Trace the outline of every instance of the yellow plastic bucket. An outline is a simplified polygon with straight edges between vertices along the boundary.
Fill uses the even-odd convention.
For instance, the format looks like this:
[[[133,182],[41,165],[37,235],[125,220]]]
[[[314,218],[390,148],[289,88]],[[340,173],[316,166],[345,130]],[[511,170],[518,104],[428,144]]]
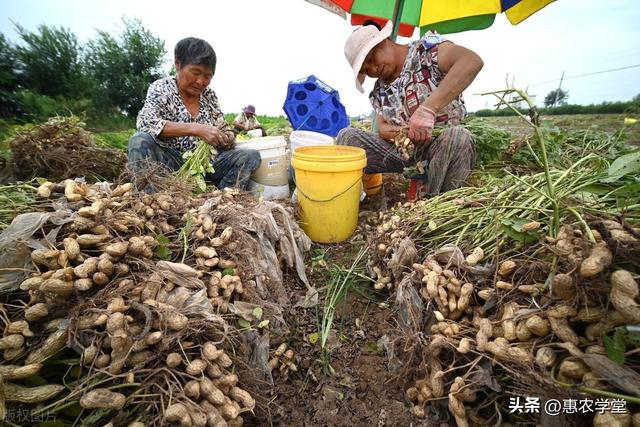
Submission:
[[[363,174],[363,186],[365,191],[368,196],[376,195],[380,193],[382,189],[383,177],[383,173],[377,173],[373,174]]]
[[[343,241],[351,236],[357,225],[363,169],[366,165],[366,153],[362,148],[336,145],[337,146],[310,146],[297,148],[293,155],[292,162],[296,175],[297,195],[300,212],[302,227],[305,232],[313,241],[323,243],[334,243]]]

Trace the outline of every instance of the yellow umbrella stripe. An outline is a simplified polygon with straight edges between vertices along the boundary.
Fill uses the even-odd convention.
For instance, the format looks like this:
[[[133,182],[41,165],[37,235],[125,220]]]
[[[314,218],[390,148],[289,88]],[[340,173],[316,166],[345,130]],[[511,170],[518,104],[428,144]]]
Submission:
[[[506,13],[507,17],[512,24],[515,25],[521,22],[534,13],[543,8],[547,5],[553,2],[555,0],[522,0],[507,10]]]
[[[497,14],[501,13],[501,4],[500,0],[423,0],[420,15],[420,26],[456,19],[462,17],[467,17],[480,15]]]

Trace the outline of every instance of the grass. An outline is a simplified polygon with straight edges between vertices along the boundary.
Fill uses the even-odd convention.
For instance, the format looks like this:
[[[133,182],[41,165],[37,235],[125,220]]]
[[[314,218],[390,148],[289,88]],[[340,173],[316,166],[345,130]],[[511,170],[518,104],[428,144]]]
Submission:
[[[288,119],[284,116],[274,116],[260,115],[256,115],[257,120],[267,129],[277,127],[285,127],[289,126]],[[225,113],[225,119],[228,123],[232,123],[238,113]]]
[[[335,266],[329,270],[330,279],[324,290],[324,303],[322,309],[322,316],[319,323],[320,342],[323,354],[323,369],[326,375],[332,372],[329,362],[329,353],[327,348],[327,344],[331,330],[333,329],[334,320],[337,306],[343,302],[350,289],[356,285],[360,281],[364,281],[362,274],[358,274],[357,270],[362,268],[361,264],[365,259],[368,249],[364,247],[358,252],[349,269]]]
[[[38,184],[36,180],[28,182],[23,182],[0,186],[0,231],[4,230],[16,216],[22,213],[38,211],[48,206],[48,202],[43,201],[36,198]]]
[[[132,136],[136,129],[127,129],[118,131],[102,132],[94,134],[97,145],[105,147],[110,147],[120,149],[124,151],[127,150],[129,138]]]
[[[27,130],[34,126],[31,124],[16,124],[8,120],[0,119],[0,157],[7,159],[9,159],[11,153],[10,150],[10,145],[9,143],[11,138],[18,133],[24,130]]]
[[[288,120],[285,116],[276,116],[256,115],[258,121],[264,128],[268,136],[281,135],[288,137],[292,130],[292,129]],[[228,123],[232,124],[237,114],[238,113],[225,113],[225,119]]]

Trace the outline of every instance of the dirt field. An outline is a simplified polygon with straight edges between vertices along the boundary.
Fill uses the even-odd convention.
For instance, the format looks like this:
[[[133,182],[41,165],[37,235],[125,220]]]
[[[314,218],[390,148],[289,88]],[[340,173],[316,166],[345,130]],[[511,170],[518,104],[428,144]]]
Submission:
[[[211,364],[229,371],[206,371],[229,394],[233,388],[222,380],[236,382],[256,400],[255,407],[243,404],[242,413],[224,413],[231,426],[441,426],[492,425],[506,419],[521,425],[590,425],[594,414],[579,414],[573,418],[548,420],[528,414],[513,415],[508,408],[509,397],[562,398],[633,395],[625,383],[617,383],[611,369],[621,369],[622,376],[638,373],[637,338],[618,323],[605,323],[607,314],[637,309],[637,291],[627,305],[613,303],[613,273],[625,268],[638,278],[640,217],[633,175],[620,175],[614,191],[583,192],[591,176],[601,177],[624,144],[605,135],[597,143],[585,145],[581,134],[565,146],[554,141],[554,156],[569,158],[574,164],[590,156],[599,158],[560,178],[558,168],[550,171],[564,195],[557,201],[564,206],[560,232],[550,233],[552,213],[541,172],[522,162],[517,169],[501,147],[490,167],[479,167],[466,186],[439,197],[405,204],[409,180],[398,174],[384,174],[382,193],[365,199],[360,205],[358,228],[348,241],[327,245],[313,243],[304,258],[307,277],[318,293],[317,304],[301,307],[308,289],[291,268],[285,270],[281,286],[265,289],[252,278],[285,259],[285,252],[263,255],[263,263],[255,264],[256,243],[265,237],[239,219],[258,215],[255,199],[245,193],[213,196],[221,204],[210,212],[201,199],[181,200],[188,192],[172,188],[171,196],[136,194],[132,183],[125,198],[89,205],[81,196],[73,208],[95,218],[91,231],[99,234],[78,235],[63,229],[65,240],[55,252],[55,263],[72,263],[73,269],[44,266],[54,274],[75,274],[80,262],[66,253],[69,240],[80,239],[96,261],[103,248],[102,239],[94,249],[89,237],[121,240],[111,230],[131,231],[125,252],[112,258],[124,273],[143,283],[145,295],[160,279],[146,282],[150,269],[162,257],[188,269],[189,275],[206,277],[208,301],[214,303],[232,332],[221,344],[229,355]],[[141,368],[150,361],[162,367],[165,359],[153,361],[163,351],[198,359],[200,343],[218,338],[215,322],[200,323],[199,315],[207,310],[186,311],[189,316],[181,340],[166,341],[177,348],[152,343],[131,355],[146,356],[127,375],[126,384],[114,376],[113,388],[131,388],[121,399],[153,397],[141,418],[150,425],[166,425],[163,404],[172,401],[188,402],[185,380],[195,378],[189,362],[185,376],[166,379],[169,393],[149,394],[157,384],[139,377],[152,371]],[[547,123],[564,131],[588,130],[613,134],[621,129],[622,115],[547,117]],[[135,293],[134,280],[117,277],[108,283],[127,284],[116,291],[123,301],[108,299],[114,321],[143,322],[130,307],[155,302]],[[77,348],[65,348],[42,368],[43,378],[66,392],[67,384],[52,363],[79,364]],[[166,236],[155,232],[141,239],[148,249],[137,256],[133,249],[141,241],[136,231],[113,221],[114,212],[102,205],[130,211],[127,221],[136,219],[148,229],[168,230]],[[132,404],[121,411],[95,411],[89,419],[123,426],[143,414],[141,407]],[[43,298],[57,313],[77,297],[89,305],[105,306],[77,280],[79,288],[63,303],[38,289],[31,297]],[[55,405],[61,425],[77,425],[85,412],[66,396]],[[517,118],[489,118],[486,122],[512,131],[514,141],[522,141],[530,129]],[[27,294],[6,301],[14,331],[22,325],[17,319],[26,318]],[[73,181],[46,187],[58,197],[74,198],[76,191],[91,192]],[[460,254],[460,262],[437,259],[444,235]],[[610,251],[597,263],[600,270],[590,276],[582,274],[582,264],[597,251]],[[564,295],[544,286],[561,274],[570,280]],[[605,337],[617,341],[624,363],[614,364]],[[601,365],[586,367],[575,355],[597,353]],[[204,249],[218,239],[217,256],[207,268]],[[541,350],[551,350],[558,361],[547,365],[537,359]],[[635,144],[638,124],[626,128],[624,142]],[[156,298],[168,299],[176,284],[164,283]],[[192,203],[197,227],[192,229],[191,216],[182,216],[185,203]],[[482,262],[470,261],[479,246],[488,252]],[[93,334],[107,337],[110,332],[95,320]],[[492,136],[482,143],[488,149],[503,146]],[[27,334],[25,352],[37,347],[37,341]],[[629,399],[629,412],[640,416],[640,405]],[[279,249],[294,247],[280,241],[266,246]],[[229,282],[245,284],[242,296]],[[237,237],[227,245],[221,239],[224,234]],[[596,394],[584,393],[588,380]],[[508,261],[513,265],[508,272],[499,272]],[[204,233],[206,223],[212,231],[213,240]],[[487,230],[488,240],[473,240]],[[332,324],[323,324],[332,308]],[[161,315],[157,321],[148,327],[161,328]],[[485,333],[483,321],[495,329]],[[97,261],[106,272],[110,263]],[[349,280],[345,291],[334,291]],[[109,336],[104,348],[114,347]],[[169,310],[158,303],[148,307]],[[596,313],[577,313],[583,307]],[[33,320],[36,332],[44,326]],[[526,210],[535,203],[537,214]],[[294,235],[291,229],[276,236]],[[90,280],[103,279],[99,271]],[[561,366],[573,363],[571,372]],[[364,247],[368,252],[356,262]]]
[[[640,142],[640,122],[630,125],[624,125],[624,115],[620,114],[600,114],[586,115],[582,115],[568,115],[542,116],[543,121],[564,130],[572,129],[574,130],[585,129],[604,132],[616,132],[624,129],[628,141]],[[490,124],[507,129],[515,134],[530,133],[532,129],[517,117],[484,117],[483,120]]]

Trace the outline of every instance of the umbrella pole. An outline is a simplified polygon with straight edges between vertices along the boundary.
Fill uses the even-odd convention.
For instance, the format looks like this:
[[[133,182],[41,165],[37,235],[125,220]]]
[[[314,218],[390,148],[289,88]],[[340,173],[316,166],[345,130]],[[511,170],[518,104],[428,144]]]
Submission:
[[[392,40],[395,41],[397,37],[399,30],[402,14],[401,12],[404,6],[405,0],[395,0],[394,10],[392,19],[393,25],[393,31],[391,37]]]
[[[403,8],[405,0],[395,0],[394,9],[392,20],[393,24],[393,30],[391,36],[391,40],[395,41],[397,37],[401,20],[401,11]],[[377,134],[378,127],[377,118],[374,110],[371,115],[372,125],[372,132]]]

